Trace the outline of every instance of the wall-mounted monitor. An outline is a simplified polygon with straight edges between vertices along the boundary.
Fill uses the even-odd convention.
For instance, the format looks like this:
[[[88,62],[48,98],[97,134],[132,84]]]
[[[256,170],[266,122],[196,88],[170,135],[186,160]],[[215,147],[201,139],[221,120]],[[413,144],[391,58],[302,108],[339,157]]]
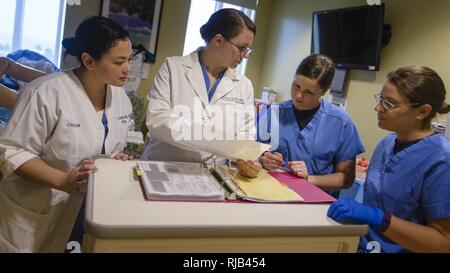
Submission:
[[[384,14],[385,7],[383,3],[382,5],[364,6],[332,10],[320,11],[313,12],[312,35],[312,43],[311,52],[324,54],[332,58],[338,68],[370,70],[379,70],[383,36]]]

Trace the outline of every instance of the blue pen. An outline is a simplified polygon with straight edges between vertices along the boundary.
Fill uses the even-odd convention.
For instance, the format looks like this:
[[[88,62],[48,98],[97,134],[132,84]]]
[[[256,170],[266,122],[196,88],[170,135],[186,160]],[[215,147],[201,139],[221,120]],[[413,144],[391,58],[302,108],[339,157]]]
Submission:
[[[284,164],[279,166],[278,168],[284,171],[289,172],[293,172],[293,169],[289,167],[285,162]]]

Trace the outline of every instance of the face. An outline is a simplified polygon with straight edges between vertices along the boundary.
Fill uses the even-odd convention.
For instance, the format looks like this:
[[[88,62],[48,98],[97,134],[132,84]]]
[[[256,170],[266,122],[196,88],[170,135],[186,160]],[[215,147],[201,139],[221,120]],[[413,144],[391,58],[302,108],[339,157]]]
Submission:
[[[230,68],[235,68],[240,65],[244,58],[249,58],[249,52],[247,48],[252,47],[254,36],[253,32],[244,27],[242,32],[238,35],[228,40],[224,38],[222,42],[223,44],[223,53],[231,57],[227,58],[223,58],[229,61],[225,65]]]
[[[130,40],[126,39],[127,40],[118,40],[114,46],[108,50],[108,52],[103,55],[101,59],[95,62],[95,66],[94,70],[97,75],[96,76],[101,79],[108,84],[115,86],[123,86],[125,83],[127,75],[130,70],[130,66],[129,62],[131,57],[132,51],[132,46]]]
[[[301,110],[310,110],[316,108],[320,105],[320,98],[322,97],[323,93],[317,79],[313,79],[306,77],[302,75],[296,75],[292,83],[291,90],[291,95],[293,103],[296,109]]]
[[[412,126],[418,122],[417,118],[417,114],[418,109],[413,107],[405,96],[399,92],[398,88],[390,82],[386,81],[383,86],[381,93],[381,99],[387,101],[386,106],[384,106],[381,100],[376,106],[375,110],[378,114],[378,126],[382,129],[399,133],[407,132]],[[391,107],[393,108],[389,110],[387,106]]]

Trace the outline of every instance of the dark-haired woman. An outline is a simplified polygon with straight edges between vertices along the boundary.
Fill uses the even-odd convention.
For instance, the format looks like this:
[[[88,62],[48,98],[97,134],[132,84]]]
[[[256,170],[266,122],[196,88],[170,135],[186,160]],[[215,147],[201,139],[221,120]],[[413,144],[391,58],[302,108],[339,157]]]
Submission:
[[[369,234],[361,238],[359,248],[363,252],[450,252],[450,142],[444,135],[432,133],[431,120],[439,113],[449,113],[449,105],[445,103],[446,93],[444,83],[436,72],[426,67],[414,66],[400,68],[390,73],[381,90],[375,97],[377,103],[375,110],[378,114],[378,127],[393,132],[383,139],[376,148],[371,159],[364,188],[364,205],[349,199],[340,200],[332,204],[327,215],[337,221],[349,221],[369,224]]]
[[[355,177],[355,166],[356,156],[364,151],[357,129],[346,112],[334,105],[322,99],[330,87],[334,77],[335,71],[334,63],[325,55],[313,54],[302,60],[297,69],[291,88],[291,95],[292,99],[276,105],[271,105],[266,115],[262,115],[258,127],[258,140],[264,142],[270,142],[272,146],[272,151],[264,153],[260,160],[265,169],[273,171],[282,167],[291,169],[293,173],[326,190],[336,190],[351,187]],[[338,191],[330,192],[337,197]]]
[[[126,143],[129,118],[132,109],[128,98],[122,89],[118,87],[123,85],[129,69],[129,61],[132,51],[127,31],[110,19],[99,17],[93,17],[80,24],[75,37],[62,41],[68,54],[78,57],[81,66],[67,73],[55,73],[40,78],[27,85],[21,94],[9,123],[0,140],[0,162],[2,177],[0,185],[0,252],[63,252],[69,237],[81,203],[85,185],[89,174],[97,169],[90,159],[101,154],[123,159],[128,158],[123,153]]]
[[[200,162],[208,155],[192,148],[182,145],[177,139],[177,130],[174,125],[183,125],[188,128],[194,127],[194,133],[185,140],[193,139],[207,141],[203,134],[203,126],[210,126],[226,133],[224,137],[255,139],[255,120],[253,87],[249,79],[237,73],[235,69],[244,59],[249,57],[256,30],[254,23],[243,12],[233,9],[222,9],[213,14],[208,21],[200,30],[201,34],[207,45],[184,57],[168,57],[161,67],[155,79],[153,86],[148,93],[148,107],[146,123],[149,130],[149,141],[142,157],[142,159],[193,162]],[[250,177],[255,177],[262,168],[256,161],[249,161],[237,160],[237,165],[241,174]],[[185,116],[175,114],[181,111]]]

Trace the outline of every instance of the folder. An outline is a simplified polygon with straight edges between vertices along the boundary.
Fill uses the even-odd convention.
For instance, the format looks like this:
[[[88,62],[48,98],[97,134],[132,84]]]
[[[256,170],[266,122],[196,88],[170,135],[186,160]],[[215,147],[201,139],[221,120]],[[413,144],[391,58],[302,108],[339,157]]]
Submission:
[[[278,173],[261,171],[257,178],[246,178],[240,175],[235,169],[223,166],[213,168],[204,166],[198,163],[151,161],[138,161],[139,178],[145,199],[149,201],[203,201],[226,202],[247,202],[270,203],[315,203],[332,202],[336,200],[315,186],[304,180],[287,173]]]

